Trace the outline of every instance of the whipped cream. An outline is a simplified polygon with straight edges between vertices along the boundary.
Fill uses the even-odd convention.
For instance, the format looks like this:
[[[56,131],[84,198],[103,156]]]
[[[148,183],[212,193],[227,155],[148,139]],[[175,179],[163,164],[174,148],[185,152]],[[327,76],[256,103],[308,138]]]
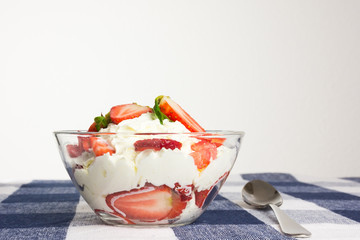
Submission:
[[[177,149],[173,150],[162,149],[161,151],[155,152],[151,150],[146,150],[140,153],[136,158],[137,172],[137,176],[139,179],[139,185],[142,186],[147,182],[151,183],[158,186],[165,184],[171,188],[175,188],[175,183],[178,183],[183,186],[192,184],[194,178],[198,177],[198,172],[193,159],[190,155],[184,154],[181,150]]]

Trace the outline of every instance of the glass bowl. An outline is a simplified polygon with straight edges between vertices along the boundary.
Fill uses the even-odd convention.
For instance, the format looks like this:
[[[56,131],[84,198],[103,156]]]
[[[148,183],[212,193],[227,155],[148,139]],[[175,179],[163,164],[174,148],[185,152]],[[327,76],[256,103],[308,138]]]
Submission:
[[[93,210],[105,223],[113,225],[150,226],[178,226],[192,223],[200,216],[215,197],[224,183],[232,168],[236,159],[242,138],[245,133],[236,131],[212,131],[197,133],[109,133],[78,131],[58,131],[54,132],[63,162],[72,181],[84,199]]]

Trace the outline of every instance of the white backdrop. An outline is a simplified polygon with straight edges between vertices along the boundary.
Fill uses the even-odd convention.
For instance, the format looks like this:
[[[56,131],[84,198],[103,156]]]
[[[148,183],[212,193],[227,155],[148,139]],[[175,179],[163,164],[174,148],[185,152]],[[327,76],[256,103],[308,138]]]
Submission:
[[[325,176],[360,176],[360,1],[316,1],[230,1],[197,0],[185,1],[10,1],[0,0],[0,120],[1,126],[0,149],[0,179],[49,178],[67,178],[51,131],[65,129],[87,129],[93,118],[102,112],[106,113],[113,105],[135,102],[152,106],[155,97],[161,94],[169,95],[185,109],[207,129],[244,130],[246,134],[233,172],[285,172]]]

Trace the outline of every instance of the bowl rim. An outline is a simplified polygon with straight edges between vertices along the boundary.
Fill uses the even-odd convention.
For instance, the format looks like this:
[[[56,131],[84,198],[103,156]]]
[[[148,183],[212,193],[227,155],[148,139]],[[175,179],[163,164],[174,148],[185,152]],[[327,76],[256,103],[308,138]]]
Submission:
[[[226,136],[229,135],[240,135],[242,138],[245,134],[246,133],[244,131],[222,130],[207,130],[204,132],[168,132],[170,133],[164,132],[89,132],[86,130],[57,130],[59,131],[54,131],[53,134],[58,135],[62,134],[65,135],[95,135],[99,136],[104,135],[195,135],[204,136],[208,135],[209,137],[213,136],[222,135]]]

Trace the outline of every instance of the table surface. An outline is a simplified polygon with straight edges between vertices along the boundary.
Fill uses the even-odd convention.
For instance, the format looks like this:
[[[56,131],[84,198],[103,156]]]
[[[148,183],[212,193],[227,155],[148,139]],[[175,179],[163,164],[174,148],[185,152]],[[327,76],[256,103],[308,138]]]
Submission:
[[[262,210],[255,209],[246,205],[241,198],[241,189],[248,180],[259,179],[271,182],[283,195],[284,202],[281,207],[287,214],[313,233],[310,239],[360,239],[360,177],[353,177],[337,179],[314,178],[283,173],[258,173],[256,174],[231,174],[220,193],[196,222],[186,226],[179,227],[145,228],[115,227],[106,225],[99,220],[79,195],[69,180],[36,180],[19,182],[11,181],[0,183],[0,239],[147,239],[272,239],[293,239],[280,233],[276,218],[270,209]]]

